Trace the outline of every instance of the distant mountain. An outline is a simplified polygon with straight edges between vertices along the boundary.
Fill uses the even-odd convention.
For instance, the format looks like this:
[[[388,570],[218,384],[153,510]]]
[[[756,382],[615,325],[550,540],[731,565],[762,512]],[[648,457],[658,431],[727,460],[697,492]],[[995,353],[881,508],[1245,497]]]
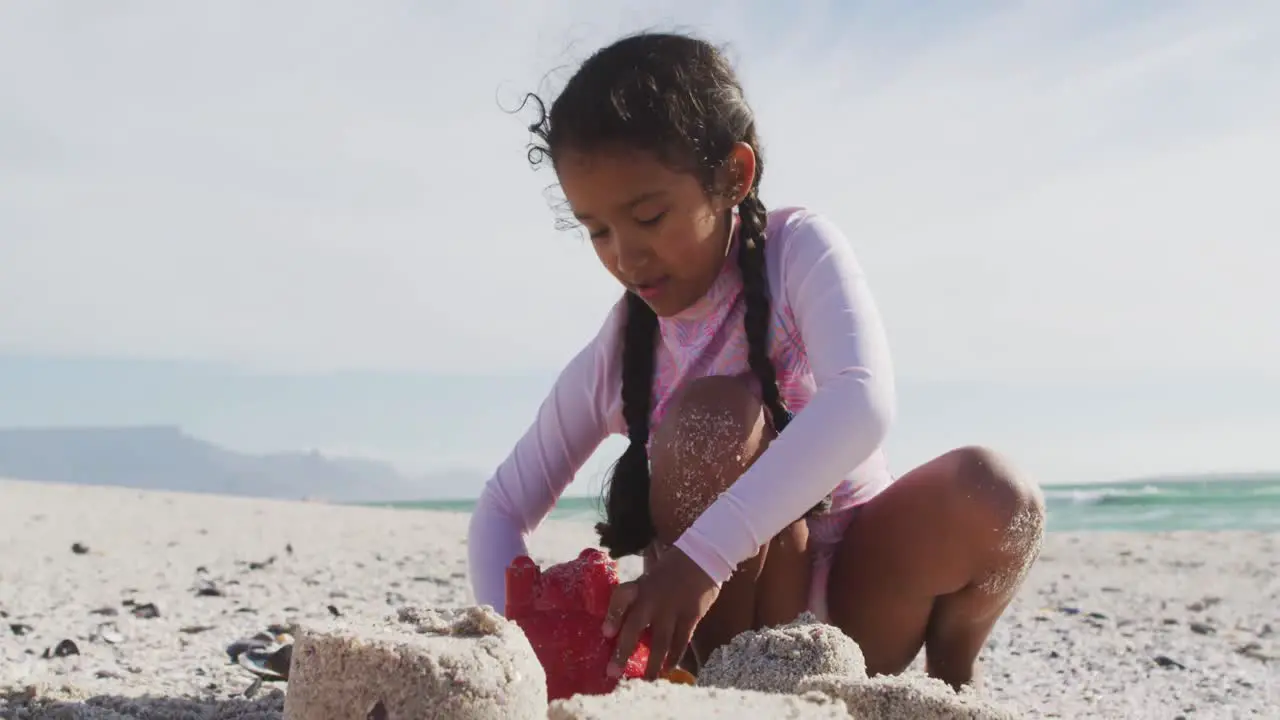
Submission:
[[[456,488],[476,487],[480,478],[458,473],[420,478],[408,477],[389,464],[374,460],[325,456],[318,452],[295,452],[254,455],[233,451],[191,436],[174,426],[142,426],[134,427],[30,428],[0,429],[0,477],[88,485],[103,485],[285,499],[313,498],[340,502],[368,501],[373,502],[451,498],[473,493],[449,491]]]

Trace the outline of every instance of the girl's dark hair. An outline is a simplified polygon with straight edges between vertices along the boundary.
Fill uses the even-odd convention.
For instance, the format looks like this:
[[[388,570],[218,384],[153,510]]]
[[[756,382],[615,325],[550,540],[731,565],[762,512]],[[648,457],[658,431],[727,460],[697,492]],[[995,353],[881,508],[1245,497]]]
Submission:
[[[760,383],[762,398],[775,432],[782,433],[792,416],[781,396],[774,367],[767,353],[771,313],[765,269],[766,210],[758,195],[763,163],[753,114],[728,59],[715,47],[698,39],[675,34],[647,33],[627,37],[591,55],[576,72],[547,112],[537,96],[529,96],[542,112],[530,129],[535,137],[528,156],[534,165],[549,157],[553,162],[567,148],[586,153],[614,146],[649,151],[674,169],[695,173],[708,193],[727,193],[730,189],[717,186],[718,175],[736,142],[750,144],[757,156],[757,170],[750,189],[737,208],[740,219],[738,260],[742,278],[749,367]],[[602,544],[614,558],[642,552],[655,537],[649,503],[650,476],[647,449],[658,318],[643,300],[629,292],[622,355],[622,406],[630,444],[615,466],[605,494],[605,521],[596,526]]]

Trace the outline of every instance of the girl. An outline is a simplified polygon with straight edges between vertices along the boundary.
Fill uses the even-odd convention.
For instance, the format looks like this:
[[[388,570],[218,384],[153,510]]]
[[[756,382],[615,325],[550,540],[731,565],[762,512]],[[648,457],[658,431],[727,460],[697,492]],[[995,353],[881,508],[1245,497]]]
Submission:
[[[809,609],[859,642],[871,673],[898,673],[925,647],[928,673],[956,686],[971,681],[979,650],[1037,555],[1044,521],[1041,493],[986,448],[957,449],[894,479],[881,448],[893,413],[894,389],[886,338],[866,280],[845,237],[828,219],[800,208],[766,211],[759,193],[763,165],[753,114],[726,58],[708,43],[676,34],[642,34],[621,40],[589,57],[533,128],[532,163],[549,157],[573,214],[588,231],[601,263],[626,289],[595,339],[566,366],[532,425],[486,485],[469,525],[469,564],[476,602],[503,608],[505,569],[588,457],[609,433],[624,433],[630,442],[608,481],[600,542],[615,557],[642,553],[646,569],[638,580],[618,586],[603,632],[618,638],[616,663],[630,655],[643,629],[651,629],[650,678],[684,658],[694,666],[741,631],[787,622]]]

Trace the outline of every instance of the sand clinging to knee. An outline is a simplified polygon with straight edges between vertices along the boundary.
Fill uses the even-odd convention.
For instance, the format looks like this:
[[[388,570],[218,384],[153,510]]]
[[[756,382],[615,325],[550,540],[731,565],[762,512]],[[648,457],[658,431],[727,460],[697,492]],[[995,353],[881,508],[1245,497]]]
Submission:
[[[1007,561],[1000,568],[981,579],[977,587],[983,592],[998,596],[1013,595],[1021,585],[1039,556],[1043,541],[1045,517],[1042,501],[1037,498],[1022,503],[1014,513],[1002,537],[997,556]]]
[[[654,466],[655,480],[663,483],[663,492],[671,506],[674,523],[680,531],[689,527],[706,508],[730,485],[745,466],[745,440],[749,431],[729,408],[715,408],[697,404],[681,409],[672,433],[666,444],[666,452],[670,453],[670,465],[660,460]]]

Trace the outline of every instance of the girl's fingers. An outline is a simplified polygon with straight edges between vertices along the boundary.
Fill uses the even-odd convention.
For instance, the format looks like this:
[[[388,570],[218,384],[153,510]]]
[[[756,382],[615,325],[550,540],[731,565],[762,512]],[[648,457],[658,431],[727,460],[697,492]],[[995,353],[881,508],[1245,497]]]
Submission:
[[[617,634],[617,642],[613,658],[607,669],[607,674],[611,677],[620,677],[624,666],[634,651],[643,630],[649,625],[651,609],[649,604],[645,599],[635,596]]]
[[[656,618],[651,626],[652,630],[650,638],[650,653],[646,670],[646,678],[650,680],[657,679],[666,665],[666,658],[673,648],[672,644],[675,622],[668,618]]]
[[[603,634],[608,638],[612,638],[618,632],[622,619],[626,615],[628,610],[635,601],[638,593],[638,586],[636,581],[618,584],[611,594],[610,602],[602,629]]]
[[[675,668],[683,657],[691,643],[698,622],[696,618],[688,620],[683,620],[676,623],[672,633],[672,644],[667,657],[667,661],[663,668],[664,672]]]

